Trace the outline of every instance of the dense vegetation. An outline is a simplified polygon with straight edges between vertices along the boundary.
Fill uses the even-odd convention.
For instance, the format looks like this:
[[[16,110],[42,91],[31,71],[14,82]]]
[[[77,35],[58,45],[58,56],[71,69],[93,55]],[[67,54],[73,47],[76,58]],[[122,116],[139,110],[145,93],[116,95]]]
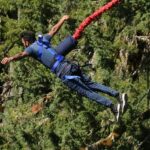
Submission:
[[[119,124],[110,123],[109,119],[114,118],[109,110],[98,104],[69,91],[50,71],[31,58],[22,59],[21,61],[13,62],[6,66],[0,65],[0,88],[1,96],[0,115],[1,119],[0,130],[0,149],[16,149],[69,150],[76,150],[91,144],[108,135],[113,130],[113,126],[125,129],[119,139],[114,142],[111,149],[126,150],[148,150],[150,142],[150,119],[149,108],[150,94],[149,90],[150,48],[150,2],[146,0],[123,0],[120,4],[104,14],[95,22],[88,26],[79,42],[77,49],[66,56],[70,59],[76,59],[82,65],[92,62],[92,68],[89,67],[83,68],[87,74],[91,75],[92,79],[122,92],[127,92],[129,97],[129,104],[128,109],[122,118],[122,122]],[[0,0],[0,59],[7,55],[10,56],[23,50],[19,37],[20,32],[27,29],[36,31],[37,35],[39,32],[46,33],[64,14],[68,14],[70,18],[63,26],[59,32],[52,40],[53,45],[57,45],[62,39],[68,35],[73,33],[75,29],[85,17],[110,0],[87,0],[83,1],[79,0],[12,0]]]

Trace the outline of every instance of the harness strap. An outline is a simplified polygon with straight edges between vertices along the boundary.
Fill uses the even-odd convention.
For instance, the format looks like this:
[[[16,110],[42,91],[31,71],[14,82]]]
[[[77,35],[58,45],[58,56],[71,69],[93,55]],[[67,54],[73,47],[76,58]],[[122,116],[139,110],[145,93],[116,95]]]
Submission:
[[[62,60],[63,62],[64,57],[62,55],[58,55],[55,57],[57,61],[54,63],[51,69],[52,72],[54,72],[57,67],[60,63]]]
[[[38,58],[40,59],[42,55],[43,44],[41,42],[37,41],[38,47]]]
[[[54,72],[57,67],[60,63],[62,60],[63,62],[64,56],[60,55],[59,55],[52,49],[48,47],[47,42],[46,44],[42,44],[44,43],[40,41],[37,41],[38,47],[38,58],[41,59],[43,46],[45,48],[55,57],[56,61],[51,68],[51,71]]]
[[[65,74],[64,79],[72,80],[73,79],[80,79],[81,77],[80,76],[70,75],[66,75]]]

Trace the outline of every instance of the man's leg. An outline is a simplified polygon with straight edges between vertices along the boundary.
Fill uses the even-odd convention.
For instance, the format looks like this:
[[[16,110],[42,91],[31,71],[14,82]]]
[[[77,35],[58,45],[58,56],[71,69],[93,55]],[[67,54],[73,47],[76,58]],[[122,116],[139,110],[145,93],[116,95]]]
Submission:
[[[110,108],[113,113],[114,115],[115,113],[115,115],[117,122],[120,116],[120,104],[115,105],[113,104],[112,103],[110,100],[102,96],[101,96],[95,92],[93,91],[85,84],[79,79],[77,78],[78,79],[65,80],[64,83],[66,85],[71,89],[77,92],[77,93],[82,95],[90,99],[91,100],[93,100],[105,106]]]
[[[89,87],[94,90],[97,91],[99,91],[107,94],[111,96],[115,97],[119,96],[119,92],[114,90],[107,86],[94,82],[90,82],[89,84],[88,82],[88,87]]]
[[[112,103],[111,101],[106,98],[102,96],[101,96],[95,92],[93,91],[79,79],[72,79],[70,80],[65,80],[64,83],[66,85],[71,89],[84,96],[90,99],[91,100],[93,100],[107,107],[110,107]]]
[[[86,82],[84,82],[89,88],[95,91],[99,91],[114,97],[118,97],[119,96],[119,92],[110,88],[110,87],[97,83],[90,80],[86,80]]]
[[[89,79],[88,79],[86,75],[83,75],[82,77],[84,82],[91,90],[95,91],[99,91],[107,94],[116,98],[118,98],[116,99],[120,102],[121,106],[121,109],[122,113],[124,112],[127,107],[125,106],[127,106],[127,102],[128,98],[126,93],[121,93],[115,90],[111,89],[111,88],[101,84],[94,82]]]
[[[127,107],[125,106],[127,106],[127,102],[128,98],[126,93],[119,93],[119,92],[112,89],[104,85],[97,83],[91,81],[91,82],[86,83],[88,87],[95,91],[99,91],[107,94],[116,98],[117,98],[117,99],[121,104],[121,110],[123,114],[124,112]]]

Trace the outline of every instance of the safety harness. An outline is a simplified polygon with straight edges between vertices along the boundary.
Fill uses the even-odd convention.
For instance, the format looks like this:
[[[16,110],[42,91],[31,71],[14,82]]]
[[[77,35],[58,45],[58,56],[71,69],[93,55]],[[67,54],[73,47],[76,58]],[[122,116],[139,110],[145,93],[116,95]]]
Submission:
[[[43,38],[43,36],[42,35],[38,35],[37,46],[38,44],[38,59],[41,59],[42,55],[42,52],[43,48],[46,48],[51,54],[54,58],[55,60],[52,65],[50,69],[51,69],[52,72],[56,72],[55,71],[57,67],[60,63],[61,62],[64,60],[64,56],[57,54],[57,52],[51,48],[50,47],[49,42],[48,41],[44,41]]]

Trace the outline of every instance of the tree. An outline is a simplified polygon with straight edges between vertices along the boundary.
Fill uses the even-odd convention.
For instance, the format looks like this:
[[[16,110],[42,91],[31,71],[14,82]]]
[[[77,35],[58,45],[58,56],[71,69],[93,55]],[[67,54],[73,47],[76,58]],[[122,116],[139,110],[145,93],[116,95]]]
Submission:
[[[3,107],[5,107],[4,111],[1,115],[2,121],[0,129],[0,149],[20,149],[24,148],[31,149],[50,149],[55,150],[59,149],[72,150],[78,149],[94,143],[100,139],[108,136],[113,129],[113,123],[112,126],[108,120],[114,116],[108,110],[94,102],[90,101],[71,92],[50,72],[37,62],[32,59],[25,59],[5,67],[0,64],[0,91],[4,91],[4,83],[12,82],[9,86],[13,88],[15,94],[11,95],[0,94],[4,97]],[[147,110],[147,97],[143,95],[147,92],[146,70],[140,66],[149,65],[143,59],[146,53],[146,61],[149,57],[149,43],[141,41],[136,37],[145,36],[149,37],[149,13],[150,3],[145,0],[131,1],[124,0],[117,6],[104,14],[88,27],[86,29],[78,44],[77,51],[70,53],[67,57],[71,60],[74,56],[82,66],[86,62],[92,62],[92,69],[88,68],[84,68],[85,72],[92,75],[93,79],[120,91],[127,91],[129,98],[129,107],[122,119],[126,129],[126,134],[123,133],[121,137],[113,143],[112,150],[121,149],[139,148],[144,150],[148,149],[149,141],[149,118],[143,120],[138,116],[142,116],[143,112]],[[104,0],[92,1],[88,0],[84,1],[77,0],[73,1],[69,0],[60,1],[52,0],[45,1],[37,0],[26,0],[6,1],[0,0],[0,11],[1,17],[0,32],[0,48],[1,58],[5,55],[11,55],[23,49],[18,38],[20,31],[27,29],[44,33],[64,14],[68,14],[72,17],[69,22],[63,26],[52,42],[56,46],[67,34],[72,34],[81,21],[95,10],[108,1]],[[34,114],[31,108],[38,103],[42,110]],[[138,77],[133,81],[132,73],[138,70]],[[11,48],[5,54],[3,50],[6,46]],[[13,65],[13,72],[10,74],[10,69]],[[11,45],[14,41],[13,48]]]

